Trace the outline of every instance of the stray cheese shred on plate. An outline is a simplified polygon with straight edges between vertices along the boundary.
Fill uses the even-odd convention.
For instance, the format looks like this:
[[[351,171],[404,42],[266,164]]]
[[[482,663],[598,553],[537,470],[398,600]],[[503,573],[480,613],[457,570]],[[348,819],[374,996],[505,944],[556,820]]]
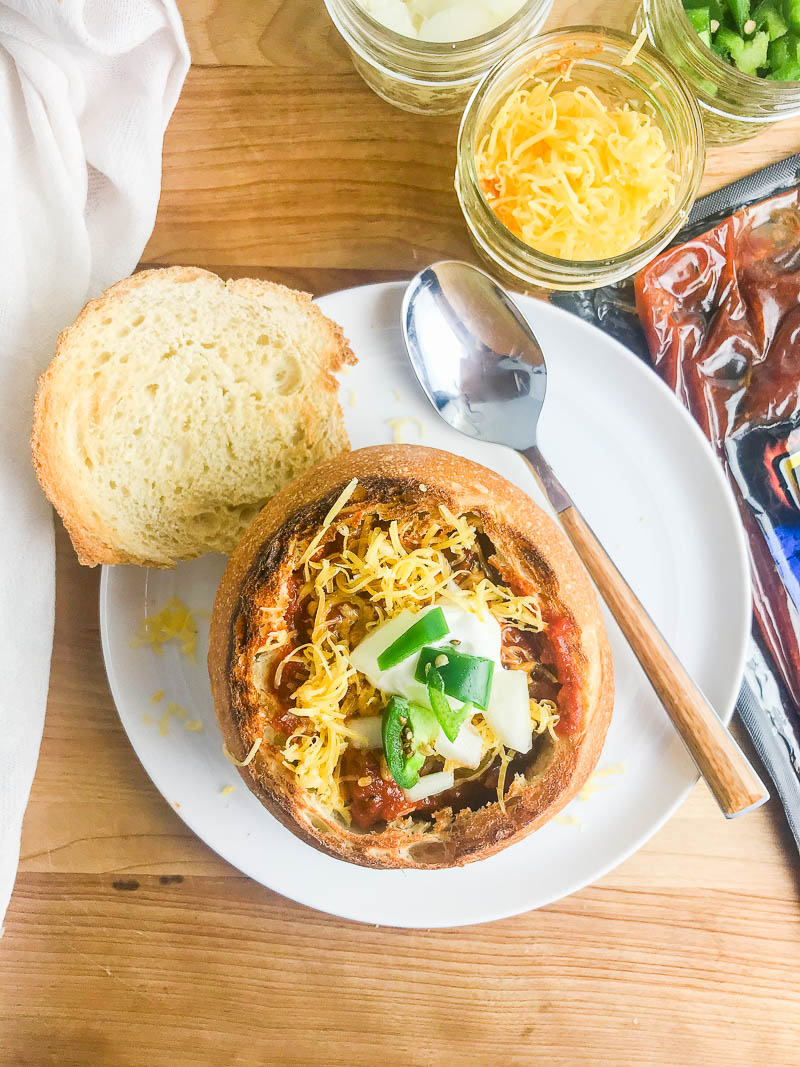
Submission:
[[[530,247],[556,258],[580,261],[612,258],[638,246],[648,235],[656,213],[674,198],[678,175],[670,168],[671,156],[660,127],[650,115],[635,110],[627,103],[609,106],[586,85],[569,86],[570,67],[549,82],[527,74],[510,93],[496,114],[476,151],[476,167],[481,188],[493,212],[508,229]]]
[[[180,652],[193,661],[195,657],[197,642],[197,627],[192,611],[178,597],[171,597],[159,611],[146,617],[141,621],[131,642],[131,647],[150,647],[158,656],[162,655],[162,646],[173,639],[180,643]],[[157,703],[163,696],[162,690],[152,696],[153,703]]]
[[[392,430],[394,443],[407,443],[405,427],[409,425],[415,426],[420,439],[424,438],[425,434],[425,427],[421,420],[413,416],[402,416],[384,420]]]

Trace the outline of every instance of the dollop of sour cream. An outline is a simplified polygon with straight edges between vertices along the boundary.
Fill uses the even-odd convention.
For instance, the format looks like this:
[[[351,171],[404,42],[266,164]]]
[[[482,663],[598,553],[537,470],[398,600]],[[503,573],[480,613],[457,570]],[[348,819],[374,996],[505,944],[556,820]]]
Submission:
[[[414,624],[436,606],[441,607],[450,632],[439,640],[432,641],[428,647],[454,648],[463,653],[490,659],[500,667],[501,633],[499,623],[488,612],[483,620],[478,615],[451,605],[440,604],[431,606],[418,613],[404,610],[372,631],[350,654],[351,664],[360,672],[366,676],[370,683],[385,694],[402,696],[410,701],[430,707],[427,685],[414,677],[418,659],[418,654],[410,656],[393,667],[383,671],[378,667],[377,660],[381,653]],[[463,707],[463,702],[448,697],[454,707]]]
[[[410,701],[430,708],[427,685],[414,678],[419,654],[414,654],[387,670],[378,668],[377,657],[417,621],[435,607],[441,607],[450,632],[442,638],[431,642],[429,647],[454,648],[465,654],[491,659],[495,666],[488,708],[482,714],[493,733],[506,746],[524,754],[532,745],[532,729],[526,673],[503,669],[501,661],[502,636],[499,622],[488,613],[483,619],[475,613],[450,604],[440,603],[429,606],[418,613],[405,610],[374,629],[350,654],[350,663],[384,694],[401,696]],[[480,757],[480,738],[468,719],[463,724],[454,742],[448,742],[442,731],[433,748],[443,757],[455,760],[463,766],[477,767]],[[370,736],[376,736],[378,725],[365,724],[360,738],[353,742],[359,747],[370,747]],[[452,707],[463,708],[463,702],[448,696]]]
[[[525,0],[358,0],[362,7],[378,22],[401,35],[428,42],[446,43],[469,39],[489,32],[506,21],[519,10]]]

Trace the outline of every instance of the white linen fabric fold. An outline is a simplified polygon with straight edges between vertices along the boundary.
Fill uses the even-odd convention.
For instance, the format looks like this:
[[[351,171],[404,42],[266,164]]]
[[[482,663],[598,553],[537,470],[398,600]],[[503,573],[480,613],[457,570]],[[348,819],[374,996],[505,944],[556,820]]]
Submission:
[[[29,442],[35,380],[52,357],[58,332],[71,322],[87,299],[134,269],[152,229],[160,191],[162,138],[189,66],[188,50],[174,0],[0,0],[0,393],[3,409],[0,419],[0,925],[6,910],[18,864],[21,825],[37,760],[45,715],[54,615],[54,555],[51,511],[33,475]]]

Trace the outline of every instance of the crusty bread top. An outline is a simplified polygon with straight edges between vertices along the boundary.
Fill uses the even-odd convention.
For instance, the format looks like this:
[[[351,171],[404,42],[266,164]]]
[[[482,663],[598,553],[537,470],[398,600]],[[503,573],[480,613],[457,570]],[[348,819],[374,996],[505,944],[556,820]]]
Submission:
[[[255,676],[256,652],[264,641],[263,627],[274,623],[274,609],[286,604],[297,552],[319,528],[333,503],[353,477],[359,485],[347,508],[386,519],[421,511],[436,513],[442,504],[455,515],[474,514],[495,549],[501,575],[517,593],[540,593],[547,607],[571,620],[571,654],[584,696],[584,716],[578,730],[536,746],[524,774],[509,787],[504,811],[494,802],[475,810],[440,811],[431,819],[413,818],[407,826],[360,833],[335,820],[285,772],[276,748],[263,742],[249,765],[239,769],[244,781],[279,820],[313,846],[358,864],[379,867],[446,867],[485,857],[529,833],[559,811],[581,788],[599,758],[613,707],[613,673],[607,637],[593,588],[571,545],[550,518],[523,492],[492,471],[451,454],[418,446],[394,445],[361,449],[330,460],[279,493],[252,523],[230,560],[217,594],[210,631],[209,670],[217,717],[229,752],[241,760],[263,733],[270,700]]]
[[[73,325],[61,334],[53,361],[41,377],[36,398],[32,442],[34,462],[39,481],[64,521],[82,564],[119,563],[165,566],[209,552],[229,552],[262,506],[280,488],[317,463],[348,448],[333,372],[355,360],[339,326],[324,317],[308,295],[253,278],[224,282],[214,274],[197,268],[175,267],[142,272],[118,283],[85,307]]]

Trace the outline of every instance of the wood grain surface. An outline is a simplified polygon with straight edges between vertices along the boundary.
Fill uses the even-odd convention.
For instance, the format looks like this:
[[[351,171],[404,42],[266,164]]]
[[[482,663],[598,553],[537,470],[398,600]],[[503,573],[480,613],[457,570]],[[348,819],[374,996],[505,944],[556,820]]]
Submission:
[[[795,1065],[800,1060],[800,867],[777,803],[727,824],[702,784],[670,822],[632,858],[589,889],[534,913],[481,927],[439,932],[394,931],[337,921],[288,902],[239,875],[194,837],[151,785],[121,729],[105,680],[97,622],[98,572],[81,569],[59,527],[56,631],[49,706],[40,762],[24,826],[21,869],[0,945],[0,1064],[7,1065],[449,1064],[454,1063]],[[198,263],[231,275],[255,273],[320,293],[360,282],[404,276],[437,255],[470,254],[452,188],[456,120],[415,118],[393,110],[370,94],[356,76],[319,0],[181,0],[194,65],[166,137],[162,202],[144,259],[150,263]],[[709,154],[706,189],[800,149],[800,122],[778,125],[745,145]],[[550,24],[601,22],[627,28],[635,5],[628,0],[557,0]]]

